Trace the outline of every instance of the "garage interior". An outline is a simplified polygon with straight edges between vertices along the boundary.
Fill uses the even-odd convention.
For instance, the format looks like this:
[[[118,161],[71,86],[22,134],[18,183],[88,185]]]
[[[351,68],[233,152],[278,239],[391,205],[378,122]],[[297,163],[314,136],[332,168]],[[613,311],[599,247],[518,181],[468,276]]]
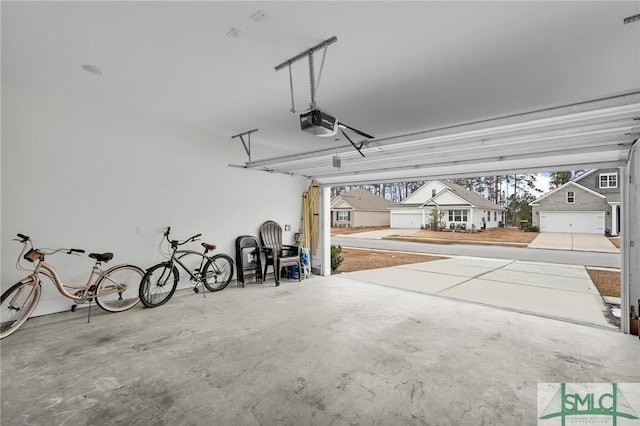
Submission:
[[[2,35],[2,291],[24,274],[13,267],[20,248],[11,240],[18,231],[32,236],[38,245],[115,252],[115,260],[147,267],[161,260],[155,248],[166,225],[185,237],[200,232],[222,252],[231,254],[237,235],[256,235],[260,224],[270,219],[291,227],[283,236],[291,242],[300,227],[301,197],[313,177],[322,185],[321,242],[313,263],[323,274],[307,281],[227,289],[203,298],[186,291],[161,308],[95,315],[90,324],[51,288],[45,290],[36,315],[25,327],[1,342],[2,424],[536,424],[538,382],[640,382],[639,344],[625,320],[620,333],[367,284],[354,284],[329,273],[329,187],[336,185],[619,166],[623,183],[621,208],[623,320],[640,294],[638,245],[640,197],[637,145],[640,113],[640,26],[638,2],[125,2],[6,2],[1,3]],[[348,129],[325,139],[301,131],[299,117],[315,94],[317,106],[349,126],[376,137],[364,139]],[[87,257],[59,256],[52,260],[66,282],[81,282],[92,262]],[[277,65],[334,36],[338,39],[315,53],[315,88],[310,82],[310,63],[302,59],[276,72]]]

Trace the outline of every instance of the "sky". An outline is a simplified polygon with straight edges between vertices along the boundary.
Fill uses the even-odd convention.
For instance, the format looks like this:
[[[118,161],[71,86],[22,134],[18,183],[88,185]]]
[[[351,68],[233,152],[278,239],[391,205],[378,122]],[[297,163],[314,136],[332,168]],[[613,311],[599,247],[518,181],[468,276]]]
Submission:
[[[549,173],[539,173],[537,174],[536,183],[536,187],[544,192],[545,194],[549,189],[550,176]]]

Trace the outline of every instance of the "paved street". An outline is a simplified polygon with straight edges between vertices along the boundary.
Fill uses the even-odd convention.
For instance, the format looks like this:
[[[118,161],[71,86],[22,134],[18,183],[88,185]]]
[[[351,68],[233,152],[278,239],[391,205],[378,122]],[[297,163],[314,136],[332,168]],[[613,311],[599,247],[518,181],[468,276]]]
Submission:
[[[393,250],[435,254],[454,255],[528,261],[603,267],[620,268],[621,264],[621,257],[619,253],[603,253],[576,251],[523,248],[496,246],[457,244],[449,244],[445,245],[376,239],[350,238],[331,236],[331,244],[352,247]]]

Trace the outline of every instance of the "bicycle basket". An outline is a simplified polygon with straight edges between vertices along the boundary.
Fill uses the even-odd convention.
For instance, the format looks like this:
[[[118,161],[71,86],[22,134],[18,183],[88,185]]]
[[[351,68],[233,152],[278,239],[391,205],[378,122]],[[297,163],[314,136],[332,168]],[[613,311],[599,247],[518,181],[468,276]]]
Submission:
[[[43,255],[38,251],[34,249],[31,249],[22,257],[26,260],[33,263],[37,260],[41,260]]]

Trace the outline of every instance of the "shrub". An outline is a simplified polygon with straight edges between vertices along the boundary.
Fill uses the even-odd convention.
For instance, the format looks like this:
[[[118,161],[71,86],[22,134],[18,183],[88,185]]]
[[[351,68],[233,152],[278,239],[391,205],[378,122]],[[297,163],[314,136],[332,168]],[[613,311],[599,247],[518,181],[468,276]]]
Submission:
[[[343,261],[343,257],[341,255],[342,250],[341,246],[331,245],[331,269],[332,273],[336,271],[339,267]]]
[[[529,225],[531,226],[528,226],[524,229],[526,233],[527,232],[539,232],[539,227],[534,225]]]
[[[437,230],[445,228],[444,227],[443,219],[444,217],[444,213],[443,211],[437,212],[436,210],[432,210],[430,213],[429,219],[428,220],[428,224],[425,228],[433,230]]]

